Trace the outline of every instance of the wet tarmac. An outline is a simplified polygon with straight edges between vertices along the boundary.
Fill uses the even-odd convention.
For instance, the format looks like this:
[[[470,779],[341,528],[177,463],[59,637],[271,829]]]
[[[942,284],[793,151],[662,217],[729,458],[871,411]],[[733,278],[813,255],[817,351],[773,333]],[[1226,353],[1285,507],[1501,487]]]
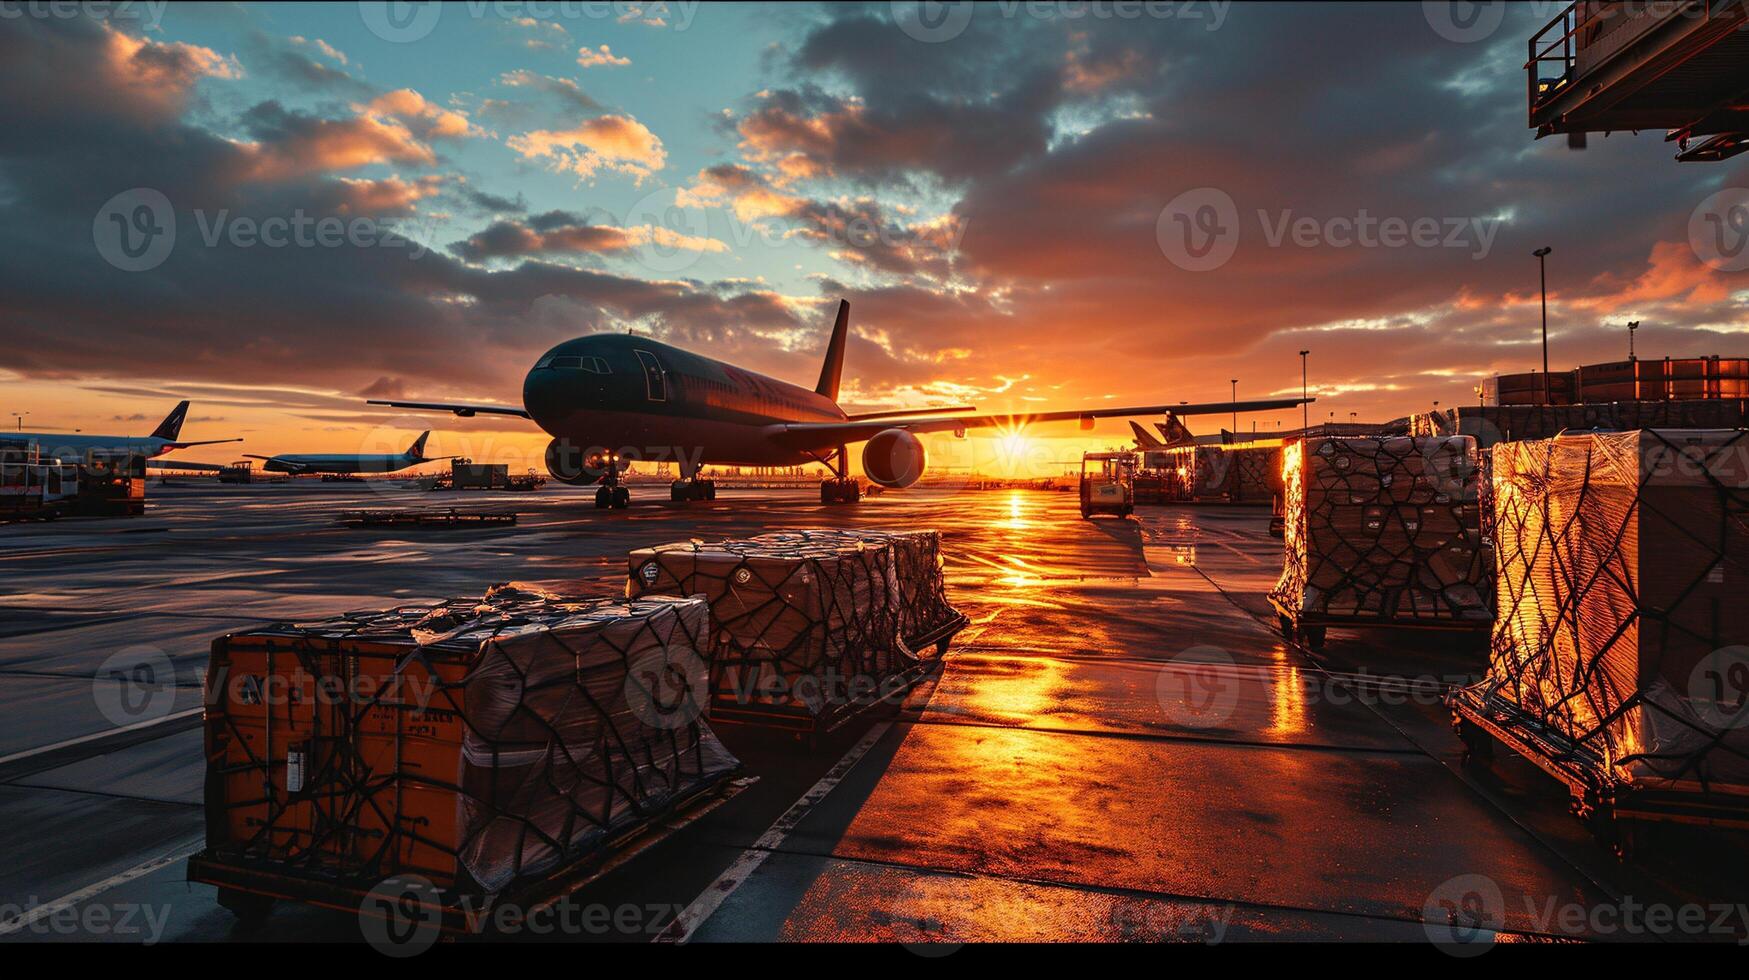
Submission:
[[[571,899],[585,914],[546,929],[513,928],[510,940],[847,940],[856,941],[1364,939],[1429,942],[1468,954],[1500,939],[1736,939],[1749,931],[1742,837],[1669,829],[1624,863],[1602,849],[1565,810],[1565,791],[1518,758],[1465,766],[1439,692],[1483,670],[1482,646],[1462,637],[1335,632],[1319,654],[1283,642],[1263,596],[1280,569],[1265,510],[1190,506],[1143,508],[1133,520],[1079,520],[1073,494],[1025,491],[889,493],[853,508],[821,506],[812,491],[725,491],[715,504],[672,504],[648,489],[628,512],[597,512],[585,493],[427,495],[404,490],[311,484],[221,488],[153,486],[146,518],[0,527],[0,854],[0,941],[358,941],[357,915],[285,905],[249,930],[216,905],[213,889],[185,882],[185,858],[202,843],[199,684],[211,638],[238,627],[463,594],[511,579],[571,592],[618,593],[628,549],[659,542],[809,526],[934,527],[943,531],[951,599],[972,617],[938,674],[898,708],[861,720],[815,746],[743,728],[720,732],[758,782]],[[519,512],[517,526],[490,530],[367,531],[334,523],[344,510],[443,506]],[[145,716],[119,692],[105,660],[141,643],[162,652],[175,679]]]

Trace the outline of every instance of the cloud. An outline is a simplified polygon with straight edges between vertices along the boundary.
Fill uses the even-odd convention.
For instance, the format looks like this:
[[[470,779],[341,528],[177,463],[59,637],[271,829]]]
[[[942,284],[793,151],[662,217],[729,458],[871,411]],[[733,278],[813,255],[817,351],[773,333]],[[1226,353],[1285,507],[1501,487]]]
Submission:
[[[526,159],[549,159],[557,170],[571,172],[584,179],[593,178],[600,170],[619,172],[641,179],[662,168],[666,161],[666,152],[660,139],[646,127],[629,115],[605,115],[584,121],[568,129],[538,130],[511,137],[507,145]]]
[[[586,94],[574,80],[544,75],[524,69],[517,69],[503,74],[498,78],[499,84],[509,87],[520,88],[552,96],[573,109],[589,112],[600,110],[602,106],[593,98]]]
[[[719,240],[682,233],[665,227],[646,225],[627,227],[592,224],[582,217],[554,210],[523,221],[499,221],[464,241],[451,245],[452,253],[472,262],[494,259],[563,255],[606,255],[621,254],[651,246],[700,252],[726,253],[727,245]]]
[[[631,62],[629,58],[617,56],[612,53],[608,44],[604,43],[593,49],[585,47],[579,49],[577,64],[584,68],[608,66],[613,67],[629,66]]]
[[[409,88],[402,88],[385,93],[364,106],[355,108],[363,114],[384,119],[397,121],[413,128],[423,140],[456,139],[483,135],[462,112],[437,106],[429,102],[418,92]]]

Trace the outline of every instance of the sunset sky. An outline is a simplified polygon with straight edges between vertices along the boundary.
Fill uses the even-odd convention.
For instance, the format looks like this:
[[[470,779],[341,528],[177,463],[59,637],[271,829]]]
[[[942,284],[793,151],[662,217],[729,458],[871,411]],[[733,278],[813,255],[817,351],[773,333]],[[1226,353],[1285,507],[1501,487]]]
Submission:
[[[397,21],[380,4],[141,4],[104,18],[19,4],[0,28],[0,306],[5,424],[144,434],[183,396],[195,400],[185,438],[247,438],[201,455],[400,449],[423,427],[436,429],[429,451],[524,460],[547,441],[528,423],[374,413],[367,396],[516,403],[531,362],[556,342],[592,332],[633,330],[785,379],[812,384],[838,298],[854,307],[844,398],[849,410],[970,403],[988,411],[1228,399],[1299,393],[1299,349],[1310,348],[1314,418],[1382,420],[1472,398],[1481,375],[1539,366],[1536,247],[1549,244],[1551,347],[1556,368],[1626,356],[1626,320],[1639,320],[1642,356],[1742,355],[1749,274],[1696,254],[1690,219],[1717,191],[1749,185],[1749,161],[1678,165],[1660,134],[1599,136],[1581,153],[1525,129],[1524,40],[1555,12],[1551,4],[1512,5],[1498,27],[1471,39],[1428,6],[983,4],[966,21],[918,20],[909,5],[457,4]],[[159,193],[176,215],[174,247],[142,272],[117,266],[105,219],[132,214],[143,190]],[[261,243],[246,232],[271,220],[342,219],[346,241]],[[1122,421],[1089,435],[1057,427],[1041,459],[1128,440]],[[1211,255],[1187,246],[1181,225],[1213,215],[1238,226]],[[1260,429],[1298,425],[1299,412],[1257,417]],[[989,438],[966,464],[994,463],[999,440]]]

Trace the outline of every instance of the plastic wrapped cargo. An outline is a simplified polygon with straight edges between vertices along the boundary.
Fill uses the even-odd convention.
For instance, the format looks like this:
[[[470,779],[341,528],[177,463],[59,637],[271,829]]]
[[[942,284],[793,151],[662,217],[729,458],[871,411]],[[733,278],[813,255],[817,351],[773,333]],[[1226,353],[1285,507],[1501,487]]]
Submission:
[[[897,638],[904,654],[921,660],[942,653],[944,636],[964,623],[965,617],[947,600],[945,566],[939,531],[926,529],[899,531],[867,529],[806,529],[771,532],[750,539],[782,547],[826,540],[889,547],[892,552],[892,572],[894,579],[891,597],[897,604]]]
[[[964,622],[947,602],[941,576],[939,538],[934,532],[902,533],[828,530],[776,532],[745,540],[676,543],[631,552],[627,595],[699,595],[709,602],[714,633],[711,645],[712,711],[719,716],[758,723],[786,715],[810,728],[813,720],[863,706],[891,693],[889,682],[916,668],[922,660],[914,646]]]
[[[1464,435],[1477,439],[1478,448],[1485,451],[1502,442],[1549,439],[1571,430],[1702,429],[1738,428],[1749,422],[1749,402],[1737,397],[1661,401],[1631,400],[1564,405],[1507,405],[1465,406],[1412,416],[1411,434],[1422,437]]]
[[[509,585],[478,597],[346,616],[316,624],[270,626],[216,640],[209,669],[206,729],[208,860],[327,880],[373,882],[390,875],[417,874],[458,892],[492,894],[587,860],[608,842],[723,782],[740,767],[701,717],[709,611],[701,600],[664,598],[571,600]]]
[[[1493,460],[1500,595],[1488,676],[1461,694],[1485,711],[1496,708],[1509,725],[1528,725],[1570,765],[1589,771],[1592,785],[1669,790],[1722,790],[1749,794],[1749,727],[1742,726],[1742,664],[1749,661],[1749,606],[1744,599],[1749,570],[1749,432],[1670,430],[1588,434],[1495,446]]]
[[[1293,619],[1334,619],[1379,625],[1484,624],[1493,616],[1491,596],[1492,566],[1479,530],[1474,442],[1467,438],[1321,438],[1291,442],[1283,450],[1284,505],[1284,569],[1270,599]]]

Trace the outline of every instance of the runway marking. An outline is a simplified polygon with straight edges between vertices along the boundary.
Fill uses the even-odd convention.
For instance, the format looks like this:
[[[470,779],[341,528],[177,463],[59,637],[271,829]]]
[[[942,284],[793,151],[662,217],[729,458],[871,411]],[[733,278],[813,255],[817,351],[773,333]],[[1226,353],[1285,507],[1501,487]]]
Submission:
[[[184,710],[158,719],[151,719],[116,728],[106,730],[48,745],[15,753],[0,758],[0,767],[19,761],[83,744],[177,721],[201,714],[205,707]]]
[[[796,827],[842,780],[892,726],[892,722],[880,722],[872,727],[827,773],[783,814],[679,915],[653,942],[673,944],[688,942],[692,936],[774,851],[778,850]]]
[[[35,906],[14,918],[0,922],[0,936],[9,935],[25,928],[36,922],[79,904],[118,886],[152,873],[195,854],[204,847],[204,834],[165,854],[44,904]]]

